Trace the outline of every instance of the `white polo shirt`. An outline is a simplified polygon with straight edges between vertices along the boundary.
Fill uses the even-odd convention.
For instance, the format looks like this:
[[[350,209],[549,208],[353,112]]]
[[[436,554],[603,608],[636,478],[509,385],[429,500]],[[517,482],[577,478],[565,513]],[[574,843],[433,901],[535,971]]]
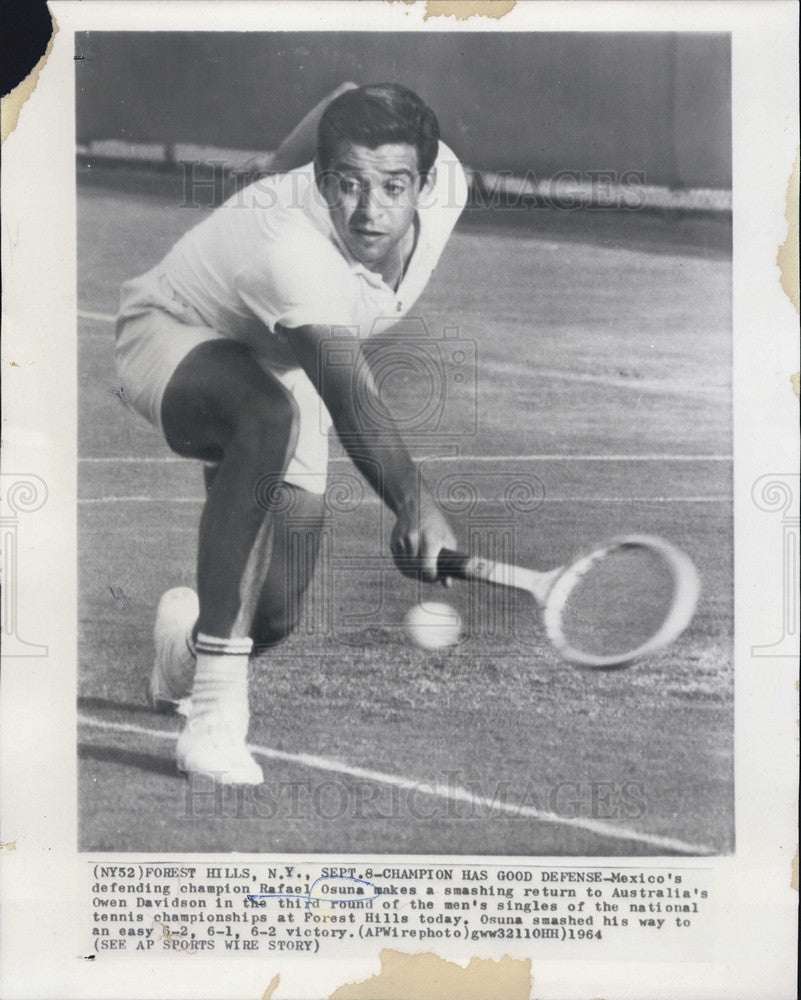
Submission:
[[[135,281],[127,294],[124,286],[121,317],[136,313],[147,291],[162,299],[165,280],[178,298],[192,307],[205,324],[222,334],[248,343],[260,354],[276,354],[276,361],[288,361],[285,347],[277,342],[275,325],[291,328],[309,324],[357,326],[360,337],[369,336],[377,318],[404,317],[422,292],[467,201],[467,184],[462,166],[449,148],[440,141],[433,189],[424,197],[418,212],[420,235],[398,291],[387,286],[381,277],[354,259],[337,236],[327,206],[315,184],[313,163],[288,173],[265,177],[234,195],[206,219],[183,236],[150,275],[163,278],[161,283]]]
[[[118,332],[127,321],[159,308],[184,324],[209,328],[212,336],[230,338],[247,343],[261,365],[279,377],[298,399],[302,416],[310,409],[310,388],[318,414],[322,408],[324,420],[308,417],[301,429],[296,458],[303,465],[303,453],[319,452],[321,446],[311,440],[313,422],[318,436],[326,434],[331,422],[315,390],[276,328],[290,329],[311,324],[348,327],[361,339],[407,315],[426,285],[467,200],[467,184],[464,172],[454,153],[440,141],[434,183],[418,205],[418,239],[397,291],[352,257],[338,237],[321,192],[316,188],[313,163],[288,173],[266,177],[241,190],[181,238],[157,267],[123,285]],[[319,453],[311,462],[317,475],[323,459]],[[175,367],[165,374],[164,388]]]

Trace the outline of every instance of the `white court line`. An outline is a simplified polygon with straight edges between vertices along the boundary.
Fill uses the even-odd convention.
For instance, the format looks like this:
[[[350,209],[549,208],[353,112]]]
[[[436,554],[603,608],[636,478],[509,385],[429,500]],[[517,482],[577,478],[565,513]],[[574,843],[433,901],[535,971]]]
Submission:
[[[125,503],[174,503],[178,504],[199,503],[203,503],[205,498],[200,496],[196,497],[154,497],[143,495],[136,495],[132,496],[110,496],[87,498],[78,498],[77,504],[86,504]]]
[[[690,396],[696,398],[712,398],[730,389],[727,385],[717,386],[686,386],[666,385],[652,379],[636,381],[622,380],[613,376],[595,375],[587,373],[571,372],[538,366],[527,369],[527,374],[534,378],[557,380],[581,384],[588,384],[604,386],[610,388],[654,395]]]
[[[690,387],[663,385],[652,379],[635,382],[621,381],[613,376],[595,375],[586,373],[570,372],[554,369],[537,367],[530,370],[531,377],[558,380],[581,384],[591,384],[640,393],[658,395],[669,395],[699,397],[712,397],[729,388],[727,386],[715,387],[704,386]],[[78,310],[77,317],[94,321],[112,323],[116,322],[116,316],[109,314]]]
[[[79,309],[77,312],[78,318],[99,322],[103,322],[112,323],[116,322],[116,315],[89,311]]]
[[[733,456],[720,454],[706,455],[651,454],[639,455],[616,454],[608,455],[556,454],[518,454],[516,455],[483,455],[413,456],[413,460],[420,463],[434,462],[445,463],[540,462],[555,461],[564,462],[733,462]],[[173,456],[86,456],[78,459],[79,463],[96,464],[195,464],[200,460]],[[344,463],[352,461],[344,456],[330,458],[331,463]]]
[[[618,498],[596,497],[542,497],[540,503],[603,503],[614,504],[647,503],[727,503],[733,499],[729,496],[691,496],[687,497],[622,497]],[[131,495],[129,496],[110,496],[78,498],[77,504],[129,503],[174,503],[183,504],[204,502],[206,497],[156,497],[145,495]],[[366,495],[362,503],[379,505],[380,501],[378,497]],[[486,496],[481,499],[488,502],[500,502],[505,498]]]
[[[690,855],[708,855],[715,852],[708,846],[691,844],[677,839],[642,833],[594,819],[565,817],[529,806],[502,802],[475,794],[463,788],[435,783],[420,782],[394,775],[349,765],[332,759],[306,754],[296,754],[250,743],[249,750],[263,757],[298,764],[304,767],[341,774],[442,799],[464,803],[546,823],[581,829],[599,836],[642,844]],[[126,733],[167,740],[173,742],[179,737],[176,733],[129,724],[109,722],[78,714],[79,723],[113,732]]]

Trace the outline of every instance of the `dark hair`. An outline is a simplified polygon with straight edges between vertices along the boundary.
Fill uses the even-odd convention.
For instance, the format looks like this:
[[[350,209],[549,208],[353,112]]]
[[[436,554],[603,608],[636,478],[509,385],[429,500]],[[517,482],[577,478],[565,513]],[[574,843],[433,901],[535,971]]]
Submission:
[[[425,178],[437,158],[439,135],[439,124],[433,111],[411,90],[395,83],[382,83],[349,90],[337,97],[327,106],[319,123],[317,135],[317,162],[323,171],[329,167],[340,145],[344,142],[357,143],[371,149],[389,143],[408,143],[417,149],[418,169]]]

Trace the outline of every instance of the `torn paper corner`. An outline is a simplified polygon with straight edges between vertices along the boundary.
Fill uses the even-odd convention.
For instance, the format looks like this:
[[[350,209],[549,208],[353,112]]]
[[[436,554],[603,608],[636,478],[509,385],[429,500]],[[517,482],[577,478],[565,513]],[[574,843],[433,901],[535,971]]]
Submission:
[[[788,223],[787,237],[784,243],[779,247],[776,262],[780,270],[780,282],[783,290],[799,313],[799,150],[797,149],[794,164],[788,182],[786,197],[785,217]],[[798,390],[796,384],[796,395]]]
[[[41,72],[48,60],[53,47],[55,36],[59,29],[56,20],[51,10],[52,31],[44,53],[27,76],[14,88],[7,95],[3,96],[0,105],[0,131],[2,144],[17,127],[19,116],[23,106],[35,91]]]
[[[385,948],[380,954],[381,972],[362,983],[350,983],[339,988],[331,996],[330,1000],[452,1000],[455,996],[462,1000],[528,1000],[532,989],[531,959],[519,960],[506,956],[497,961],[472,957],[465,968],[431,953],[407,954]]]
[[[515,8],[517,0],[427,0],[424,20],[435,17],[454,17],[458,20],[467,20],[473,16],[501,19]]]
[[[274,975],[263,994],[262,1000],[271,1000],[273,994],[277,988],[280,982],[280,974]]]

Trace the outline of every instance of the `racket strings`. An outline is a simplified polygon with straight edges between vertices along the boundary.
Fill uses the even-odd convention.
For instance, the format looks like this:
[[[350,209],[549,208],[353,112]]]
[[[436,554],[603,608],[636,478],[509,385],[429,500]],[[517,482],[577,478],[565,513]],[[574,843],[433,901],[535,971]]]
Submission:
[[[559,620],[563,640],[569,649],[587,657],[623,657],[641,648],[657,634],[670,615],[676,599],[676,581],[670,565],[661,553],[642,545],[622,544],[589,557],[578,569],[562,601]]]

